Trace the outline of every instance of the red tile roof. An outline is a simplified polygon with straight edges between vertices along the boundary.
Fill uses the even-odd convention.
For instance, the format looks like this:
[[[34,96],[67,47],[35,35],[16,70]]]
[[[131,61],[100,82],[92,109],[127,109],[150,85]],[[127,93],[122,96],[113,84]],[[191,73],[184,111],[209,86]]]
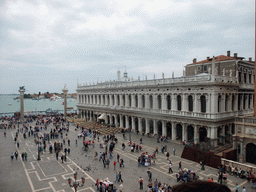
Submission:
[[[215,59],[216,63],[218,61],[230,60],[234,60],[235,58],[234,57],[230,57],[223,55],[218,55],[220,56],[216,56]],[[208,59],[196,62],[197,63],[191,63],[187,65],[190,65],[204,63],[208,63],[212,62],[212,59],[214,58],[209,58],[209,61]]]

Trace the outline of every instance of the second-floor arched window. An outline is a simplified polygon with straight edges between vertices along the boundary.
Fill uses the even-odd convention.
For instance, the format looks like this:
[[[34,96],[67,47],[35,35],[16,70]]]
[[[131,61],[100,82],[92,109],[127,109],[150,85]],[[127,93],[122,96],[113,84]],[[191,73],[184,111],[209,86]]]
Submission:
[[[179,94],[177,97],[177,110],[180,111],[181,111],[182,106],[181,97]]]
[[[193,99],[192,95],[189,95],[188,98],[188,109],[191,113],[193,110]]]

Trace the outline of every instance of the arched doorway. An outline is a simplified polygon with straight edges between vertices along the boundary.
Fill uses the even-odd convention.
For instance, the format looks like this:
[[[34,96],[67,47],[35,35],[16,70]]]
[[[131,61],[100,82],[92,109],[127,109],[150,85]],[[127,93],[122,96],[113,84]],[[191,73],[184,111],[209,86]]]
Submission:
[[[182,125],[181,124],[177,124],[176,127],[176,140],[182,140]]]
[[[219,126],[217,132],[218,144],[222,143],[221,132],[222,128],[221,130],[221,126],[220,128]]]
[[[171,122],[167,122],[166,126],[167,132],[167,137],[172,138],[172,126]]]
[[[110,124],[110,116],[108,114],[107,119],[107,123]]]
[[[146,131],[146,123],[145,119],[143,119],[141,120],[142,128],[142,133],[145,133]]]
[[[149,120],[149,131],[152,135],[154,130],[153,125],[153,120]]]
[[[117,115],[117,122],[119,128],[120,126],[120,117],[121,116]]]
[[[115,125],[115,118],[116,117],[112,116],[112,124]]]
[[[126,123],[125,116],[122,116],[123,124],[123,128],[126,128]]]
[[[158,135],[161,136],[162,136],[162,122],[160,121],[158,121],[157,124]]]
[[[207,137],[207,131],[205,127],[201,127],[199,130],[199,142],[204,142],[206,137]]]
[[[136,116],[134,120],[135,120],[135,130],[137,133],[138,129],[138,118]]]
[[[253,143],[248,143],[246,146],[246,162],[256,164],[256,145]]]
[[[194,127],[190,125],[187,127],[187,136],[188,142],[193,142],[194,140]]]
[[[128,118],[129,128],[132,128],[132,118],[129,116]]]

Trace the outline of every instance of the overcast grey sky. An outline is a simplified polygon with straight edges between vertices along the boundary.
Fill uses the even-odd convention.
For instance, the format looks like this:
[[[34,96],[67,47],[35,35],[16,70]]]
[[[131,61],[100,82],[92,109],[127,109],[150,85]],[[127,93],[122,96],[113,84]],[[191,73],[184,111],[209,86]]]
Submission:
[[[181,76],[183,68],[195,58],[202,60],[209,56],[226,55],[227,50],[245,57],[248,61],[248,57],[254,57],[254,0],[154,0],[141,1],[137,0],[10,0],[3,0],[0,7],[0,93],[18,93],[19,86],[24,85],[29,93],[48,92],[60,92],[66,82],[69,92],[75,92],[77,81],[81,83],[113,80],[117,78],[116,73],[118,69],[123,73],[126,67],[129,77],[138,78],[139,75],[142,80],[146,74],[148,79],[152,79],[155,72],[156,78],[160,78],[163,71],[166,78],[170,77],[174,70],[175,76]]]

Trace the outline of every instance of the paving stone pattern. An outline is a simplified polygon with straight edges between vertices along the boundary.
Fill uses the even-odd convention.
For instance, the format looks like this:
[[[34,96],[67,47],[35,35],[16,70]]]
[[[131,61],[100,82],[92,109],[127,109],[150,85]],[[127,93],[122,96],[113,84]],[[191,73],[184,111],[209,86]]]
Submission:
[[[37,162],[38,149],[33,137],[23,138],[20,132],[18,140],[21,146],[17,149],[14,140],[16,130],[13,129],[7,130],[7,137],[4,137],[4,130],[0,129],[0,191],[9,192],[23,192],[27,191],[44,192],[49,192],[56,191],[63,192],[74,191],[74,189],[69,187],[67,180],[69,177],[73,178],[73,173],[78,172],[78,180],[81,184],[81,177],[85,177],[85,185],[78,188],[78,191],[96,191],[95,183],[96,179],[102,179],[109,178],[110,181],[115,182],[115,173],[121,171],[122,175],[124,192],[140,191],[138,182],[140,175],[144,180],[144,192],[148,182],[147,171],[148,167],[138,166],[137,160],[140,152],[132,152],[128,146],[128,140],[124,140],[121,133],[117,133],[118,141],[114,150],[113,159],[111,159],[109,168],[104,168],[102,161],[94,158],[94,152],[104,152],[105,148],[100,148],[99,144],[102,140],[102,136],[100,136],[100,142],[96,140],[94,148],[90,146],[88,151],[84,151],[82,147],[83,138],[77,139],[77,136],[80,130],[75,130],[75,126],[71,124],[68,137],[71,141],[70,147],[66,143],[63,148],[70,148],[71,152],[67,157],[67,162],[61,163],[60,153],[58,162],[54,153],[50,154],[47,145],[47,150],[41,156],[41,160]],[[156,178],[163,183],[167,183],[173,186],[177,184],[175,175],[178,169],[178,162],[182,160],[182,168],[194,170],[200,177],[200,179],[205,180],[209,177],[214,179],[217,183],[217,169],[206,166],[204,171],[201,170],[201,166],[197,163],[184,159],[180,158],[183,148],[182,144],[170,142],[165,142],[157,143],[156,139],[131,133],[132,142],[139,143],[140,137],[143,140],[142,151],[152,154],[157,146],[160,152],[156,155],[155,164],[150,167],[152,171],[152,176],[153,182]],[[243,180],[234,176],[229,176],[226,185],[233,191],[235,191],[235,184],[239,182],[241,191],[243,186],[247,187],[247,192],[256,191],[250,188],[250,184]],[[168,174],[168,161],[165,153],[161,153],[161,145],[166,145],[170,155],[170,159],[173,164],[173,174]],[[22,161],[20,154],[18,160],[11,160],[10,156],[11,152],[15,152],[16,148],[19,154],[26,151],[28,155],[27,161]],[[116,160],[117,152],[124,161],[124,168],[120,168],[118,163],[115,171],[112,161]],[[50,124],[47,130],[42,129],[41,133],[49,132],[54,124]],[[172,152],[173,147],[177,148],[175,157]],[[124,142],[126,146],[125,150],[122,150],[121,144]],[[114,184],[119,190],[119,183]],[[76,139],[78,140],[78,145],[74,144]],[[86,140],[93,139],[88,136]],[[56,138],[50,142],[58,141]],[[129,138],[128,133],[125,137]],[[35,122],[30,124],[34,126]]]

